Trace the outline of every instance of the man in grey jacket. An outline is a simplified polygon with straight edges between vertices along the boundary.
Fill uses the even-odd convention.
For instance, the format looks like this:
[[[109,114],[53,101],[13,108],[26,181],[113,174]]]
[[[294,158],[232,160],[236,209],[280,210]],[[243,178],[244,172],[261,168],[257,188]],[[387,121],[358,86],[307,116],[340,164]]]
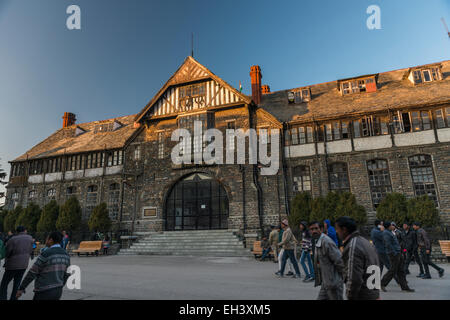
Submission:
[[[344,279],[346,286],[346,295],[348,300],[375,300],[379,299],[379,290],[374,287],[372,289],[367,286],[368,278],[373,274],[371,270],[374,267],[379,267],[379,259],[375,248],[368,240],[361,236],[357,228],[356,222],[351,217],[341,217],[337,219],[335,224],[337,233],[344,245],[344,249],[342,255],[345,268]]]
[[[313,238],[316,239],[315,244],[314,264],[315,280],[315,286],[322,285],[317,300],[343,300],[343,273],[344,267],[341,254],[334,241],[330,237],[323,233],[323,225],[316,221],[309,224],[309,229]]]
[[[22,226],[18,226],[16,230],[17,234],[8,240],[6,245],[5,264],[4,263],[5,271],[0,286],[0,300],[7,300],[7,289],[9,284],[13,279],[13,289],[10,300],[16,300],[16,294],[23,276],[28,266],[30,260],[30,256],[33,249],[32,247],[33,243],[32,237],[28,235],[26,229]]]

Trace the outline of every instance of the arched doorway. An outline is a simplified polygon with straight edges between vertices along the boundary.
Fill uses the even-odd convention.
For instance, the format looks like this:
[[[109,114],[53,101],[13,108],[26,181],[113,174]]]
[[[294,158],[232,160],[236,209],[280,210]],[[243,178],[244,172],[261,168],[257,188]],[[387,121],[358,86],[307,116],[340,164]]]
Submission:
[[[165,209],[165,230],[171,231],[176,230],[197,230],[228,229],[228,198],[225,190],[220,183],[210,176],[202,173],[196,173],[186,177],[175,184],[167,197]]]

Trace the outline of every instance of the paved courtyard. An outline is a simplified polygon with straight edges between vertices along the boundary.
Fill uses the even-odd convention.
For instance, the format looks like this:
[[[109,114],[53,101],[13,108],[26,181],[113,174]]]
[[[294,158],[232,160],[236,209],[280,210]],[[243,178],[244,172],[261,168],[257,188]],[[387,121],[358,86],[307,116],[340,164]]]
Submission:
[[[69,290],[65,288],[63,300],[141,299],[177,299],[181,300],[212,299],[223,300],[238,299],[271,299],[292,300],[315,299],[318,293],[318,288],[314,288],[312,283],[304,283],[300,280],[296,280],[289,277],[281,279],[275,277],[274,273],[278,266],[272,262],[260,262],[250,258],[187,257],[165,256],[102,256],[98,257],[72,257],[72,264],[77,265],[82,269],[81,290]],[[416,289],[416,293],[403,293],[394,281],[387,287],[388,292],[380,294],[383,300],[422,299],[450,299],[450,265],[442,263],[446,273],[443,278],[439,278],[433,268],[432,275],[434,279],[428,280],[416,279],[417,265],[410,266],[412,274],[407,277],[412,288]],[[33,297],[32,283],[22,299],[29,300]],[[0,276],[4,275],[1,269]]]

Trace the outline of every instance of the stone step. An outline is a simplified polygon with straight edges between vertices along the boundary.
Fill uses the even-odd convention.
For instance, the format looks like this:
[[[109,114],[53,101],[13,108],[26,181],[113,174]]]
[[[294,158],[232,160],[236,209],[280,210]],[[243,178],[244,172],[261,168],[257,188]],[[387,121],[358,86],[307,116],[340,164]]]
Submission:
[[[149,233],[141,238],[128,249],[122,249],[118,254],[133,254],[137,255],[141,254],[148,255],[182,255],[187,256],[191,255],[202,256],[251,256],[250,250],[245,248],[242,242],[231,230],[194,230],[192,231],[174,231],[158,233]]]

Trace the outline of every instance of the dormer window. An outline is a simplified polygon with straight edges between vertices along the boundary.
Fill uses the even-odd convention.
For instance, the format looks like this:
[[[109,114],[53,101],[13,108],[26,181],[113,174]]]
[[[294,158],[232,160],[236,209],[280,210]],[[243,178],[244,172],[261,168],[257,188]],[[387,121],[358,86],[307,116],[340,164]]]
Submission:
[[[95,126],[94,131],[94,133],[109,132],[114,131],[121,128],[124,125],[115,119],[113,122],[99,124]]]
[[[339,90],[341,91],[342,95],[346,95],[351,93],[366,92],[374,92],[377,90],[376,83],[374,75],[373,77],[364,78],[360,79],[356,79],[345,81],[340,82]]]
[[[413,84],[417,84],[435,81],[441,80],[442,79],[439,67],[432,67],[430,68],[425,68],[413,70],[410,74],[409,79]]]
[[[311,100],[310,88],[302,88],[304,89],[299,89],[293,90],[288,92],[288,102],[291,103],[299,104],[303,102],[307,102]]]

